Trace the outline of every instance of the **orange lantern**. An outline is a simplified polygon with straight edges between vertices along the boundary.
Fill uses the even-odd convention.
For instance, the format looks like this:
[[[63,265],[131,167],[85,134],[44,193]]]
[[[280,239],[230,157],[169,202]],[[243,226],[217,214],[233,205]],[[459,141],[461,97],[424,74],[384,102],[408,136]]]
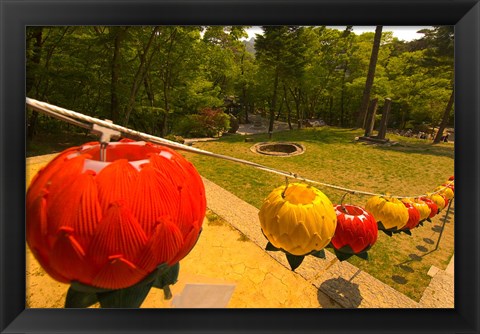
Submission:
[[[101,289],[124,289],[140,282],[162,264],[171,267],[176,264],[194,247],[200,233],[206,209],[205,191],[202,180],[193,165],[176,152],[166,147],[144,142],[125,140],[109,144],[103,152],[97,141],[68,149],[61,153],[35,176],[28,190],[26,200],[27,215],[26,224],[26,240],[32,252],[45,271],[56,280],[66,283],[72,282]],[[105,161],[100,160],[101,151],[106,154]]]

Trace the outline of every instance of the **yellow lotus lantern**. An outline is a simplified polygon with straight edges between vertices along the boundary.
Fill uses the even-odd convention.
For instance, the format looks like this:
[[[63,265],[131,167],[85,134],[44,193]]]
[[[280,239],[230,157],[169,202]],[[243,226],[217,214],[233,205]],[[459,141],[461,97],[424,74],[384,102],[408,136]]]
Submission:
[[[439,211],[443,209],[445,206],[446,205],[445,198],[443,197],[439,194],[431,194],[427,193],[427,197],[433,201],[438,207],[438,209]]]
[[[438,194],[441,195],[445,196],[448,200],[450,200],[454,197],[454,193],[452,189],[450,187],[444,186],[439,186],[433,191],[436,192],[438,191]]]
[[[379,230],[384,231],[387,235],[392,235],[392,233],[402,229],[407,223],[409,219],[408,209],[405,206],[402,201],[396,198],[383,196],[373,196],[366,203],[365,209],[372,214],[377,222]]]
[[[333,205],[326,195],[319,190],[309,185],[298,183],[291,184],[274,189],[265,200],[260,210],[259,216],[262,232],[268,240],[267,250],[276,251],[280,250],[285,252],[290,265],[293,270],[300,265],[306,255],[311,255],[324,258],[323,248],[329,244],[335,232],[337,221],[337,217]]]

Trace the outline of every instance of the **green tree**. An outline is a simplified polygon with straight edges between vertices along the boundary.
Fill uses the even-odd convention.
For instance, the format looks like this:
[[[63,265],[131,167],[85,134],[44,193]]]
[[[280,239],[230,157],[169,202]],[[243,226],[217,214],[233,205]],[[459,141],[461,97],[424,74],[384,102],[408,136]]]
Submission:
[[[449,120],[450,114],[453,108],[454,100],[454,86],[453,88],[454,77],[452,64],[454,59],[454,26],[435,26],[430,30],[423,30],[419,32],[425,33],[422,39],[428,46],[425,63],[432,66],[436,69],[435,73],[441,73],[446,74],[450,77],[451,93],[443,113],[438,132],[434,139],[434,143],[439,143]]]
[[[271,81],[271,95],[269,106],[269,130],[270,134],[273,130],[274,122],[280,84],[281,80],[294,79],[299,79],[303,76],[305,63],[304,55],[305,49],[302,38],[303,28],[292,26],[266,26],[262,27],[264,34],[257,37],[255,42],[256,56],[260,66],[260,70],[267,74]]]
[[[361,104],[360,108],[358,112],[357,127],[361,128],[365,128],[365,119],[370,99],[370,95],[375,75],[375,70],[379,52],[383,26],[377,26],[375,32],[374,40],[373,44],[367,76]]]

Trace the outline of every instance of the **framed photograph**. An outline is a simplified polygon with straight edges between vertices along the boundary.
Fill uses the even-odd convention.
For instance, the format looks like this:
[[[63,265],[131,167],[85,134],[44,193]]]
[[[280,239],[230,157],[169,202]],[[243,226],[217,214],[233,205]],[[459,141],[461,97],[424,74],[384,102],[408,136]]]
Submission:
[[[478,150],[480,72],[480,4],[476,1],[313,1],[114,1],[0,1],[3,22],[0,28],[1,90],[1,222],[0,329],[2,333],[89,332],[310,332],[341,333],[478,332],[479,301]],[[402,103],[420,103],[422,95],[433,101],[445,100],[445,104],[439,105],[436,123],[444,131],[441,141],[449,142],[450,148],[428,151],[433,157],[446,156],[454,168],[455,190],[454,223],[445,228],[451,207],[443,200],[444,217],[424,236],[413,252],[397,248],[402,255],[389,262],[399,270],[385,273],[391,284],[382,284],[381,264],[370,268],[379,279],[366,288],[370,274],[344,261],[353,254],[364,260],[371,245],[362,245],[357,252],[349,244],[347,256],[333,242],[323,245],[331,250],[326,254],[313,249],[285,250],[288,245],[267,237],[268,221],[261,213],[262,230],[243,226],[242,217],[232,218],[231,244],[237,247],[232,253],[244,252],[253,265],[264,255],[276,265],[281,264],[282,278],[264,274],[255,288],[265,290],[263,304],[247,285],[235,284],[235,275],[246,272],[250,264],[239,264],[231,274],[206,280],[201,271],[187,271],[191,281],[205,284],[191,284],[181,275],[172,300],[157,307],[155,303],[172,293],[168,287],[153,301],[147,301],[142,308],[116,308],[99,293],[95,295],[103,308],[79,308],[87,302],[64,307],[66,288],[38,274],[41,270],[26,242],[32,240],[25,226],[28,197],[25,192],[33,177],[28,157],[32,148],[29,139],[39,121],[34,115],[48,99],[47,89],[62,90],[60,101],[75,97],[78,89],[98,100],[89,104],[86,98],[74,106],[102,119],[113,119],[115,124],[134,124],[137,131],[189,144],[193,151],[185,155],[212,176],[215,172],[208,162],[193,157],[197,147],[208,149],[208,145],[192,145],[187,136],[217,137],[228,129],[219,127],[207,132],[211,124],[195,128],[176,116],[175,111],[207,105],[195,120],[225,111],[230,129],[234,118],[239,123],[236,131],[245,131],[244,147],[249,135],[262,127],[265,140],[251,143],[249,154],[269,154],[280,146],[268,147],[276,130],[329,125],[346,128],[358,123],[356,109],[364,109],[363,123],[350,130],[360,134],[355,140],[381,142],[385,137],[387,117],[391,107],[395,111],[393,122],[403,123],[401,136],[425,140],[441,137],[437,128],[422,130],[422,111],[387,99],[373,99],[363,88],[366,79],[348,78],[359,63],[376,63],[378,57],[381,67],[392,59],[391,72],[407,72],[419,89],[415,97],[409,90]],[[444,298],[428,291],[433,301],[421,300],[425,288],[412,273],[423,258],[440,240],[444,232],[449,244],[441,261],[450,273],[446,282],[438,275],[439,285],[455,292]],[[206,240],[195,243],[203,251],[193,254],[189,266],[199,265],[204,257],[215,256],[210,250],[218,243],[211,231],[226,227],[217,213],[224,218],[237,205],[236,198],[209,180],[204,180],[207,204],[213,191],[230,203],[208,211],[203,233]],[[295,71],[303,71],[302,57],[295,58],[308,39],[308,34],[315,35],[318,49],[325,53],[318,61],[325,61],[316,70],[312,64],[309,73],[319,86],[311,87],[312,100],[292,83]],[[264,106],[248,106],[247,91],[247,81],[241,83],[225,79],[248,70],[249,59],[260,58],[267,70],[251,80],[269,80],[274,90],[262,93],[260,84],[255,89],[266,96]],[[452,43],[435,45],[439,56],[430,61],[446,61],[443,72],[434,75],[414,74],[423,67],[413,65],[420,52],[429,48],[407,42],[422,37],[417,31]],[[35,82],[34,70],[30,66],[43,45],[47,57],[54,55],[68,69],[55,74],[60,81],[79,80],[76,84],[68,85]],[[149,46],[158,48],[156,59],[178,59],[177,73],[161,67],[150,76],[138,75],[150,60]],[[371,41],[379,43],[382,35],[392,41],[393,53],[409,52],[405,58],[373,54]],[[269,37],[276,43],[291,43],[286,59],[272,57]],[[285,150],[272,155],[296,155],[305,160],[305,146],[292,142]],[[378,89],[375,95],[384,97],[392,90],[402,90],[403,80]],[[79,67],[103,67],[106,53],[112,60],[108,71],[82,72]],[[199,308],[178,294],[182,293],[212,301]],[[373,228],[390,236],[401,229],[375,223]],[[139,89],[142,93],[147,107],[136,109],[132,103]],[[283,183],[292,165],[272,169]],[[358,102],[345,101],[343,92],[349,89],[358,93]],[[225,308],[236,288],[242,294],[233,307]],[[98,91],[85,89],[83,80],[98,80]],[[122,43],[130,43],[132,54],[122,55],[117,48]],[[163,87],[162,96],[154,103],[152,84]],[[116,136],[117,131],[99,127],[102,138]],[[357,182],[343,189],[345,194],[359,192]],[[435,276],[439,270],[431,262],[423,261],[430,269],[428,275]],[[322,268],[336,266],[334,271],[318,276],[319,262]],[[238,91],[240,95],[226,94],[223,100],[214,94],[219,91]],[[36,97],[44,97],[40,104],[29,98],[27,92],[36,90]],[[62,280],[66,274],[50,267],[47,271]],[[131,82],[117,76],[122,71],[132,71]],[[54,51],[67,38],[70,43],[63,53]],[[405,113],[419,115],[410,125],[404,120]],[[336,85],[336,97],[325,92],[327,85]],[[299,103],[316,105],[299,113]],[[371,136],[374,126],[382,123],[377,136]],[[375,185],[375,193],[384,193],[389,189]],[[422,166],[427,170],[443,169],[434,164]],[[186,214],[194,215],[199,206],[192,205]],[[441,120],[445,109],[455,115]],[[251,255],[244,240],[253,241]],[[251,205],[251,217],[258,217],[258,211]],[[454,88],[451,94],[446,88],[449,79]],[[183,103],[174,106],[170,94]],[[76,131],[81,141],[90,135]],[[68,261],[57,253],[55,262]],[[444,258],[454,251],[455,261]],[[282,198],[292,183],[287,180]],[[174,74],[177,88],[170,90]],[[100,159],[110,152],[100,149]],[[360,39],[348,39],[350,32]],[[210,266],[211,273],[219,273],[214,266]],[[200,69],[208,74],[195,76]],[[445,126],[454,119],[454,128]],[[42,152],[41,144],[32,152]],[[101,106],[106,97],[109,107]],[[185,65],[197,61],[192,69]],[[245,52],[241,58],[237,46]],[[423,90],[431,86],[437,87],[427,92]],[[195,46],[200,39],[205,45]],[[252,193],[252,203],[258,200]]]

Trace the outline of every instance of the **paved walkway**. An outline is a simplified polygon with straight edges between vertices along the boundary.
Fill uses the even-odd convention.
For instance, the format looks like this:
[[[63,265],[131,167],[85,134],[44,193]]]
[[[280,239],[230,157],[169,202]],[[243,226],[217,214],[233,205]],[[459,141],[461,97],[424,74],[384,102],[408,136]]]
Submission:
[[[249,114],[249,124],[240,124],[237,133],[243,135],[248,135],[262,133],[268,133],[268,127],[269,123],[268,119],[262,118],[261,115],[255,114]],[[274,132],[289,130],[288,123],[278,121],[274,121],[273,133]],[[296,126],[293,123],[292,126]]]
[[[429,285],[425,291],[419,303],[421,307],[430,308],[454,308],[454,256],[452,256],[449,264],[445,270],[441,270],[433,266],[430,270],[432,279]]]

